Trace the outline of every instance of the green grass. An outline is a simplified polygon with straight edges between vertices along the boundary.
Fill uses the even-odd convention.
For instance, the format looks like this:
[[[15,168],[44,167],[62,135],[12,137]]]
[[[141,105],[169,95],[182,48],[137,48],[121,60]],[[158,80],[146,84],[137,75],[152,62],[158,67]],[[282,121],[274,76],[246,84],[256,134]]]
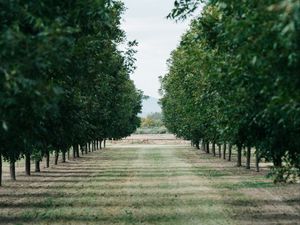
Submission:
[[[253,176],[246,170],[237,169],[227,162],[221,164],[223,161],[182,146],[140,146],[114,147],[104,150],[95,152],[78,160],[60,164],[49,169],[43,169],[42,173],[27,177],[23,176],[23,169],[18,171],[17,182],[4,181],[4,187],[0,189],[0,224],[37,224],[41,225],[52,224],[110,224],[125,225],[134,224],[177,225],[184,224],[188,225],[211,224],[247,224],[263,221],[268,212],[261,211],[260,215],[256,213],[256,209],[263,208],[271,202],[261,201],[261,196],[245,192],[251,190],[258,192],[276,190],[276,186],[262,175]],[[276,214],[281,215],[289,215],[290,211],[285,211],[280,208]],[[296,204],[298,199],[289,199],[288,204]],[[287,204],[270,199],[275,204]],[[267,221],[274,222],[278,221],[271,219]],[[244,219],[245,211],[248,217]],[[295,220],[299,218],[294,216]]]
[[[221,183],[215,186],[217,188],[223,188],[233,190],[237,190],[245,188],[270,188],[274,187],[274,184],[270,182],[252,181],[241,181],[243,182],[235,183]]]

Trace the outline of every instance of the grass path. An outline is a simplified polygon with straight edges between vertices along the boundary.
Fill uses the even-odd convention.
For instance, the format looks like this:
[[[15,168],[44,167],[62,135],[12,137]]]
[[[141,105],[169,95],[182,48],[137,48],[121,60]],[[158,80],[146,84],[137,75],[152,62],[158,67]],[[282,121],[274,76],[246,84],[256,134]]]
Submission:
[[[258,175],[252,171],[247,171],[243,168],[234,168],[232,164],[213,157],[185,146],[131,145],[127,146],[114,146],[104,150],[95,152],[78,160],[58,165],[27,178],[18,173],[18,182],[12,182],[5,180],[5,186],[0,189],[0,224],[119,224],[155,224],[174,225],[178,224],[191,225],[209,224],[214,225],[239,224],[259,224],[263,225],[280,224],[300,224],[300,185],[276,186],[262,175]]]

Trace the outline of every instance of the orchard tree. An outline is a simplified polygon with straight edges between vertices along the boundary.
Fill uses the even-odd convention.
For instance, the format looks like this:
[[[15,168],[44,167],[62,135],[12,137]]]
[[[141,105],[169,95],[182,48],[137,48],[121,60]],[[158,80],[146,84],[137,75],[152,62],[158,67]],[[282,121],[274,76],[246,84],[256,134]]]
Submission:
[[[254,147],[258,165],[259,158],[265,158],[272,161],[277,171],[277,181],[284,181],[283,173],[289,168],[295,168],[299,170],[299,141],[297,137],[299,133],[299,76],[296,75],[299,70],[299,5],[296,1],[284,1],[274,0],[262,2],[258,1],[214,0],[209,1],[191,0],[175,1],[175,7],[168,17],[175,19],[184,19],[200,6],[204,6],[201,15],[192,22],[190,29],[183,37],[179,47],[172,55],[169,73],[162,80],[163,97],[162,102],[167,127],[178,135],[187,137],[196,136],[194,132],[205,142],[224,144],[224,159],[228,142],[230,147],[236,144],[238,151],[238,160],[237,165],[241,167],[242,149],[247,148],[247,159],[246,168],[250,168],[251,147]],[[180,109],[181,114],[172,112]],[[187,80],[192,80],[188,86]]]
[[[141,108],[142,93],[136,89],[129,75],[134,69],[134,44],[130,43],[127,52],[121,52],[118,48],[119,44],[126,41],[125,34],[120,28],[121,15],[124,9],[123,3],[119,1],[102,0],[98,1],[94,0],[88,1],[78,0],[74,1],[41,1],[37,2],[27,1],[0,2],[0,49],[0,111],[1,157],[10,162],[12,180],[15,179],[15,172],[14,163],[22,157],[26,158],[26,174],[30,176],[30,160],[34,159],[36,163],[36,172],[40,171],[39,164],[43,156],[46,156],[46,163],[49,168],[50,153],[55,152],[55,161],[57,165],[59,153],[62,152],[62,161],[66,162],[66,154],[72,145],[77,156],[79,156],[78,146],[84,146],[99,139],[122,137],[130,134],[139,124],[138,114]],[[116,99],[110,98],[117,93]]]

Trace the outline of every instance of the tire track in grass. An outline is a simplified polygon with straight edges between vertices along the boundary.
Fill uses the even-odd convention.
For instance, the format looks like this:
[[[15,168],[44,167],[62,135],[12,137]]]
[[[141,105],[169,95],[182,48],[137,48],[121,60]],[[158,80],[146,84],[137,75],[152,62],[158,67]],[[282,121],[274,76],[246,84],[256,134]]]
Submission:
[[[207,185],[208,181],[205,178],[197,176],[191,165],[187,163],[184,158],[179,158],[176,152],[182,150],[169,146],[152,147],[150,146],[134,147],[140,157],[133,161],[129,169],[133,171],[141,166],[144,168],[159,170],[161,173],[155,173],[150,176],[136,176],[139,172],[133,172],[127,181],[125,187],[128,198],[128,206],[123,209],[127,217],[126,224],[205,224],[234,224],[226,216],[223,212],[220,202],[214,191]],[[157,203],[152,206],[145,201],[150,199],[149,197]],[[135,185],[135,193],[130,189]],[[185,171],[183,177],[181,169]],[[168,204],[163,203],[168,202]]]

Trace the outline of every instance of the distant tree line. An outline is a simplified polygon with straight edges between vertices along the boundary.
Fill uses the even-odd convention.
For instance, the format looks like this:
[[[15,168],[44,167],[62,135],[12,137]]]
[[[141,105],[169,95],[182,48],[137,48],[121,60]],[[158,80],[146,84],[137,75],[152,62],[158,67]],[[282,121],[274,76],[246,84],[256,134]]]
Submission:
[[[175,19],[184,19],[201,5],[203,9],[200,16],[193,20],[188,31],[183,36],[178,48],[172,52],[169,62],[169,72],[161,79],[162,105],[165,124],[170,131],[181,137],[191,140],[199,148],[201,142],[208,153],[210,145],[215,155],[216,146],[223,147],[223,155],[231,158],[232,145],[237,148],[237,166],[242,166],[242,150],[245,149],[246,157],[246,169],[250,168],[251,149],[255,150],[257,170],[259,161],[263,158],[274,163],[275,182],[282,182],[288,180],[292,170],[299,176],[300,162],[300,38],[300,5],[298,0],[285,1],[279,0],[248,0],[244,1],[236,0],[210,0],[206,1],[188,0],[175,1],[175,7],[168,17]]]
[[[30,175],[30,161],[35,159],[36,165],[35,171],[40,171],[40,162],[45,156],[48,168],[50,154],[54,152],[56,165],[60,153],[64,163],[71,147],[73,147],[73,157],[79,157],[79,152],[88,153],[88,147],[98,145],[106,139],[125,137],[132,133],[139,126],[140,120],[137,115],[141,110],[142,92],[136,89],[129,76],[134,69],[134,51],[135,42],[129,42],[125,51],[119,50],[118,45],[126,41],[125,33],[120,29],[121,15],[124,9],[123,2],[111,0],[80,0],[26,1],[17,0],[15,1],[0,1],[0,164],[0,186],[2,171],[2,160],[9,161],[11,177],[15,181],[15,161],[25,158],[25,169],[26,175]]]
[[[151,113],[145,117],[141,119],[141,127],[148,127],[146,128],[155,127],[159,127],[163,126],[162,118],[162,114],[157,112],[153,113]]]
[[[164,125],[162,115],[162,113],[158,112],[154,112],[156,113],[151,113],[149,114],[145,117],[141,118],[141,126],[134,132],[137,134],[164,134],[168,132],[168,131]]]

